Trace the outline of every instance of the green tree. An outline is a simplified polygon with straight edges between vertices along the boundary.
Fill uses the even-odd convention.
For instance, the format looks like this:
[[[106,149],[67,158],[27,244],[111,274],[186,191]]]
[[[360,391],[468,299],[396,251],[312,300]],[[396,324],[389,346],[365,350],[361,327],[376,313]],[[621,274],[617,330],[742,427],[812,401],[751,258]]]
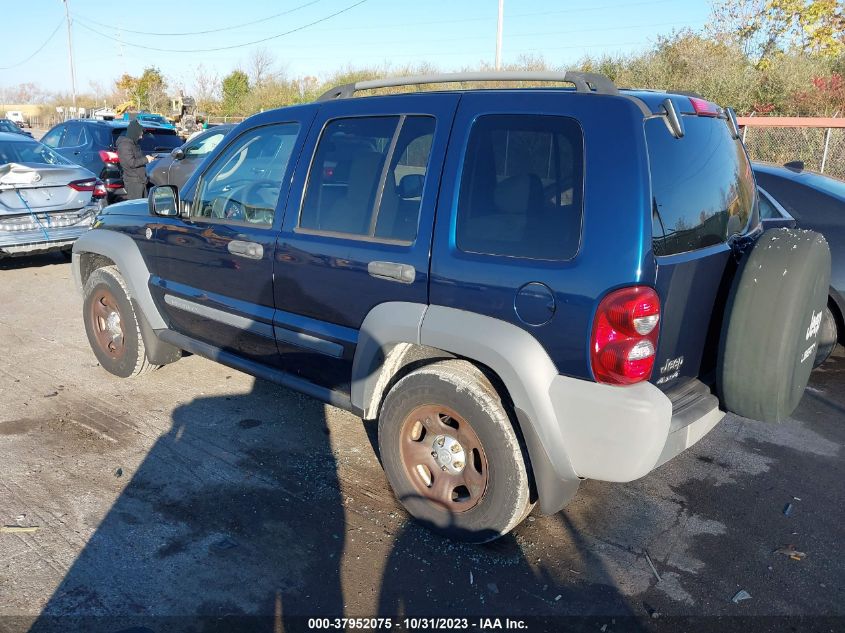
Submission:
[[[234,70],[222,80],[223,112],[229,115],[239,114],[243,101],[250,92],[250,88],[248,76],[242,70]]]
[[[137,83],[137,92],[140,108],[156,112],[160,111],[167,106],[166,81],[158,68],[154,67],[146,67],[143,72]]]
[[[146,67],[139,78],[125,73],[114,83],[118,92],[125,101],[131,101],[138,109],[154,111],[159,111],[167,106],[167,97],[166,93],[167,85],[165,80],[159,69],[155,67]]]
[[[778,55],[791,51],[833,59],[845,55],[845,11],[841,0],[719,0],[714,5],[709,31],[713,38],[732,41],[739,45],[764,68]]]

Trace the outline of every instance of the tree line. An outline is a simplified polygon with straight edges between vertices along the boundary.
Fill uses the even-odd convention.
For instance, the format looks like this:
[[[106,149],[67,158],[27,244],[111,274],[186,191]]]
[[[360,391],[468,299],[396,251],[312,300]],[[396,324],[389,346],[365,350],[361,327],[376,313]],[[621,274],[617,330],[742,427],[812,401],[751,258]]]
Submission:
[[[707,26],[699,30],[686,29],[659,36],[651,47],[640,53],[585,56],[573,64],[562,65],[542,56],[524,57],[505,67],[509,70],[580,70],[603,73],[621,87],[693,91],[720,104],[733,106],[739,114],[811,116],[840,116],[845,114],[845,17],[842,0],[715,0]],[[158,68],[148,67],[138,77],[126,74],[114,82],[111,92],[100,89],[77,99],[80,105],[133,103],[137,108],[168,113],[169,99],[181,93],[195,97],[200,110],[212,116],[245,116],[269,109],[310,101],[334,85],[392,75],[432,73],[445,70],[430,64],[343,68],[322,79],[312,76],[290,77],[271,51],[263,48],[255,50],[243,65],[222,77],[202,65],[192,70],[192,84],[187,86],[164,76]],[[49,97],[31,84],[22,85],[46,101]],[[480,64],[455,70],[490,70],[489,64]],[[66,95],[52,95],[52,100],[66,99]],[[395,92],[403,89],[387,89],[380,92]],[[494,82],[480,87],[497,87]]]

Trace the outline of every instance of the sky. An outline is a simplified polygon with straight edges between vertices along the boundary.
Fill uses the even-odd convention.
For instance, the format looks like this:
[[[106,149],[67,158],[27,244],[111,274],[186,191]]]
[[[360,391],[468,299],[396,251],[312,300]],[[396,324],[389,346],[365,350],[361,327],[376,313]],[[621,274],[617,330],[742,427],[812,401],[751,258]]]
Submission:
[[[71,17],[77,92],[94,93],[95,82],[107,93],[123,71],[138,76],[146,66],[157,66],[173,85],[184,85],[189,95],[197,65],[221,77],[238,67],[245,68],[253,50],[264,47],[288,76],[327,76],[333,71],[349,67],[399,65],[427,62],[447,71],[494,61],[498,0],[204,0],[142,0],[135,2],[92,0],[68,0]],[[504,0],[503,63],[517,61],[521,55],[541,56],[553,66],[563,66],[588,54],[631,53],[649,48],[659,35],[687,27],[701,28],[709,17],[709,0]],[[33,81],[49,92],[71,92],[67,34],[63,0],[29,0],[4,4],[3,54],[0,58],[0,88]]]

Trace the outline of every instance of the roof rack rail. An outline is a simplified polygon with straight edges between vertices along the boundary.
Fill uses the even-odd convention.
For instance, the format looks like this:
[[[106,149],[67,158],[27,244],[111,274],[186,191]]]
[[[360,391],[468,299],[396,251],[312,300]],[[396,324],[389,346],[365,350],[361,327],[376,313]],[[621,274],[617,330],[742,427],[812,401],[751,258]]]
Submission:
[[[480,72],[468,72],[437,74],[430,74],[379,79],[355,82],[334,87],[321,95],[316,101],[325,101],[352,97],[358,91],[390,87],[425,85],[424,84],[471,82],[494,81],[531,81],[562,82],[575,84],[576,92],[615,95],[620,93],[613,82],[603,75],[595,73],[568,71],[564,73],[549,71],[482,71]]]

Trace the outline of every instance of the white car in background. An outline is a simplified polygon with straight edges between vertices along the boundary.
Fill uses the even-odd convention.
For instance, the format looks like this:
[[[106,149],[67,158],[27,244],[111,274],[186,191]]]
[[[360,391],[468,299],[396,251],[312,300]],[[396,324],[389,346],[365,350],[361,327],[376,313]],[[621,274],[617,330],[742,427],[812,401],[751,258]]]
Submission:
[[[21,111],[7,111],[6,114],[6,118],[12,121],[21,127],[31,127],[28,121],[24,115]]]

